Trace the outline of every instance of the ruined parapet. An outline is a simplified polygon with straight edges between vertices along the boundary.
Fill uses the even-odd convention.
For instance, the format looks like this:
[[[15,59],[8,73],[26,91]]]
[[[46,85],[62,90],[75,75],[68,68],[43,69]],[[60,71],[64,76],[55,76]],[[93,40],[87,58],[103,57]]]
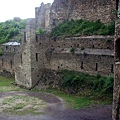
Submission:
[[[48,31],[48,29],[50,22],[49,24],[50,20],[50,10],[51,4],[49,3],[47,4],[41,3],[41,6],[40,7],[36,7],[35,9],[35,13],[36,27],[37,31],[40,27],[43,29],[47,31]]]

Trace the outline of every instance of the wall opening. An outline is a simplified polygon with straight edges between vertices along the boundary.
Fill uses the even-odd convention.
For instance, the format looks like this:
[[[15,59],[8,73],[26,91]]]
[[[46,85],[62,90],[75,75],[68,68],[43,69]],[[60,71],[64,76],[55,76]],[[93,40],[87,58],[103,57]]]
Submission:
[[[21,57],[21,65],[22,63],[22,53],[20,57]]]
[[[114,71],[114,67],[112,63],[111,65],[111,73],[115,72]]]
[[[12,67],[12,61],[11,59],[10,63],[11,69]]]
[[[84,69],[83,62],[81,62],[81,69]]]
[[[36,42],[38,42],[38,38],[36,34]]]
[[[36,62],[38,62],[38,53],[36,53]]]
[[[115,49],[115,53],[116,61],[120,61],[120,38],[116,40]]]
[[[98,63],[96,63],[96,66],[95,70],[98,71]]]
[[[24,42],[26,42],[26,32],[24,32]]]
[[[2,68],[4,65],[4,60],[2,58]]]

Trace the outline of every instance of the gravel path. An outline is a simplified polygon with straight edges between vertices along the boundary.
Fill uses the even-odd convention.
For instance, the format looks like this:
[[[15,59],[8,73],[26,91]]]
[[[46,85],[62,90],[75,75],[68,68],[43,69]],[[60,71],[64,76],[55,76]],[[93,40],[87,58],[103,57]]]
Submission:
[[[0,98],[2,97],[16,95],[22,94],[31,96],[43,99],[44,100],[48,103],[49,103],[49,107],[44,111],[44,114],[38,115],[26,115],[22,116],[12,115],[8,115],[1,113],[0,114],[0,120],[112,120],[112,116],[111,118],[112,112],[112,106],[110,105],[98,105],[91,107],[82,108],[77,110],[68,108],[66,108],[64,103],[63,100],[53,95],[49,94],[33,92],[6,92],[4,93],[0,93]]]

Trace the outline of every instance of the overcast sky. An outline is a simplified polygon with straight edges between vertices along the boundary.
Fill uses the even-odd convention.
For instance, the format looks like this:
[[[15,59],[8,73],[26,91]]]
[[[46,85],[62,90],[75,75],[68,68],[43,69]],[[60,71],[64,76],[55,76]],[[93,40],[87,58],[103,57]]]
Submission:
[[[0,0],[0,22],[3,22],[7,20],[12,19],[15,17],[19,17],[23,19],[26,18],[34,18],[35,16],[35,7],[39,7],[41,3],[42,2],[47,3],[51,3],[55,0],[43,0],[45,1],[41,0]]]

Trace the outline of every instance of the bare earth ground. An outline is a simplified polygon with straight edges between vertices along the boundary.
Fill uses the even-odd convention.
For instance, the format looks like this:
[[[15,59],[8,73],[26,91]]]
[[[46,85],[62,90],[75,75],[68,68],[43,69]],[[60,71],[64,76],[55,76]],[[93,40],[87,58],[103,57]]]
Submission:
[[[0,99],[11,96],[18,95],[30,96],[42,99],[43,100],[46,102],[47,102],[47,106],[42,112],[42,114],[38,114],[34,115],[30,114],[24,115],[11,115],[4,113],[0,112],[0,120],[112,120],[112,116],[111,118],[112,112],[112,106],[108,105],[103,105],[105,106],[98,105],[90,107],[82,108],[77,110],[75,109],[67,108],[63,100],[53,95],[49,94],[34,92],[2,92],[4,93],[0,93]]]

